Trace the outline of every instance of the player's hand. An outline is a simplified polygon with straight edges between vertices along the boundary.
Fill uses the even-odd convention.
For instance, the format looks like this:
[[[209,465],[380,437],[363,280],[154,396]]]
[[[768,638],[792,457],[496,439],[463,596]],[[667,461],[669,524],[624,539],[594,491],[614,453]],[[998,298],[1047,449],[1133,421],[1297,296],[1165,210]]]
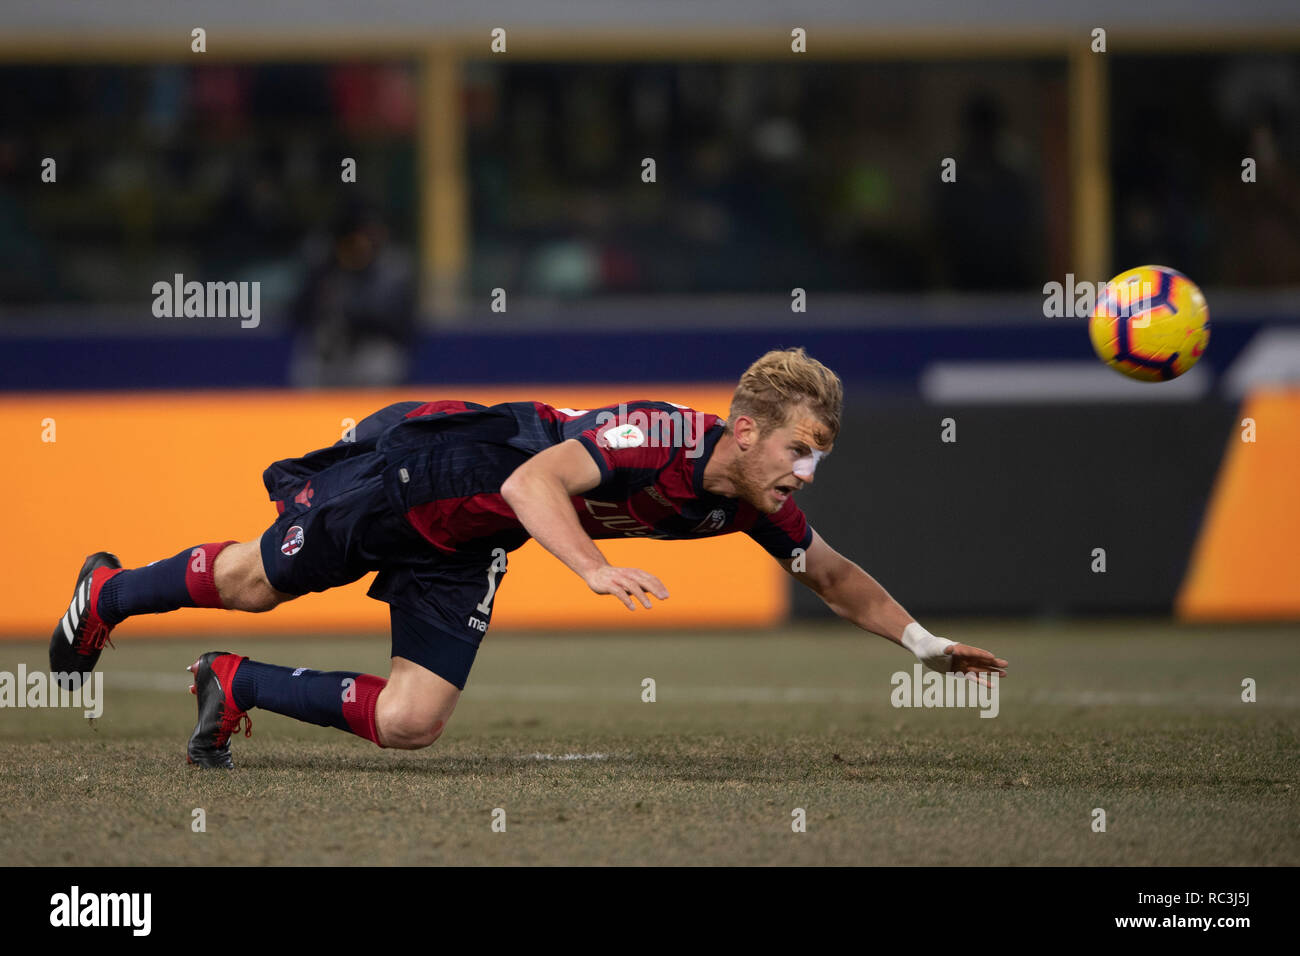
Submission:
[[[954,642],[944,653],[949,656],[949,670],[954,673],[966,673],[969,679],[985,687],[991,686],[988,678],[992,673],[1005,678],[1008,662],[983,649]]]
[[[610,594],[619,598],[629,610],[634,610],[633,598],[640,601],[646,609],[651,609],[650,594],[661,600],[667,599],[670,595],[662,582],[655,576],[637,568],[616,567],[606,565],[587,575],[584,579],[592,591],[598,594]]]

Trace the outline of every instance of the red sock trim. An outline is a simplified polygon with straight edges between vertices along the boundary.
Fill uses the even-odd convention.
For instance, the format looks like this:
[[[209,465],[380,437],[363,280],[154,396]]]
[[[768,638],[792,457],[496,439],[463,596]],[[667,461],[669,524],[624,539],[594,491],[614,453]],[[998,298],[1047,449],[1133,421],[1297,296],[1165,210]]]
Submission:
[[[92,583],[88,603],[89,613],[93,614],[96,619],[100,620],[98,612],[98,602],[103,587],[109,579],[118,574],[124,569],[101,568],[95,569],[92,573]]]
[[[227,547],[237,542],[232,540],[227,542],[204,544],[192,549],[186,567],[186,587],[195,607],[208,608],[224,608],[215,583],[215,565],[217,556]]]
[[[248,657],[234,654],[226,654],[217,657],[211,663],[211,669],[216,675],[224,693],[227,707],[235,711],[242,711],[245,709],[239,707],[233,696],[233,684],[237,669]]]
[[[355,699],[345,699],[343,703],[343,714],[352,733],[369,740],[382,747],[377,731],[376,710],[378,696],[387,683],[386,679],[367,674],[358,674],[353,687]]]

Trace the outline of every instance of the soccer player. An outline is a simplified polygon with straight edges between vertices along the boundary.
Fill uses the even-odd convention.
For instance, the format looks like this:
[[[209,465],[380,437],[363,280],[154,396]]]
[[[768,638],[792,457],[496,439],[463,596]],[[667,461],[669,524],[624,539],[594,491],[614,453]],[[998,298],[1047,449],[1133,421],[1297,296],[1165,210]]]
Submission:
[[[51,636],[50,659],[53,673],[90,673],[112,629],[130,616],[196,606],[262,612],[302,595],[338,587],[377,570],[369,595],[390,605],[392,660],[389,677],[278,666],[223,652],[205,652],[192,667],[199,719],[186,748],[189,762],[204,767],[234,767],[228,742],[239,729],[251,733],[250,709],[260,708],[359,735],[382,747],[416,749],[436,742],[450,719],[486,631],[510,553],[533,537],[600,595],[613,595],[630,610],[670,596],[662,581],[644,569],[610,566],[592,539],[625,536],[684,540],[744,531],[846,620],[906,647],[933,670],[963,672],[982,683],[1008,665],[987,651],[935,637],[923,628],[866,572],[830,547],[810,526],[792,495],[811,481],[838,435],[843,389],[836,375],[799,348],[765,353],[741,377],[726,420],[666,402],[636,401],[594,410],[559,409],[533,401],[486,407],[461,401],[405,402],[382,409],[358,423],[354,440],[270,465],[263,480],[281,515],[256,541],[203,544],[131,571],[106,551],[89,556],[79,573],[71,604]]]

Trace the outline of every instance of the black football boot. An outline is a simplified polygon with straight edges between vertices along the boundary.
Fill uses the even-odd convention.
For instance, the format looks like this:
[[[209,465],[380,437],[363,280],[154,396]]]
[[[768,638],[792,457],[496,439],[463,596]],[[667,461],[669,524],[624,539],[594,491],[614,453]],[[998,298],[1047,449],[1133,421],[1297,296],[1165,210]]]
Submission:
[[[110,644],[109,635],[112,628],[101,620],[97,612],[97,605],[101,589],[106,581],[121,569],[121,563],[115,555],[107,552],[98,552],[87,557],[79,572],[71,601],[66,611],[54,629],[49,648],[50,669],[53,674],[79,674],[83,677],[93,671],[106,642]]]
[[[198,721],[187,746],[187,759],[189,763],[200,767],[233,769],[234,765],[230,752],[229,742],[231,735],[243,727],[245,736],[251,736],[251,718],[236,706],[231,691],[234,673],[245,658],[226,652],[207,652],[187,669],[194,675],[195,682],[190,688],[191,693],[197,694]]]

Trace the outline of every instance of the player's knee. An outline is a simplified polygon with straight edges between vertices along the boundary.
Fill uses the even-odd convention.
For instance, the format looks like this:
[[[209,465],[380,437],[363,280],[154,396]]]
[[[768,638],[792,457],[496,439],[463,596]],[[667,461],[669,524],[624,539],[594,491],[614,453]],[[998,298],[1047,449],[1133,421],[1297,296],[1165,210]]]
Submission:
[[[442,734],[446,725],[446,718],[443,714],[418,704],[384,701],[382,695],[376,716],[381,739],[385,747],[401,749],[421,749],[432,745]]]
[[[445,721],[439,718],[429,718],[416,712],[395,717],[381,725],[381,739],[386,747],[414,750],[428,747],[438,740],[445,728]]]
[[[460,690],[449,681],[430,670],[396,653],[392,658],[393,665],[388,682],[377,698],[375,716],[378,735],[383,746],[401,749],[419,749],[430,746],[441,736],[459,698]]]
[[[433,725],[424,727],[416,730],[407,738],[408,742],[407,749],[422,749],[433,745],[441,736],[445,725],[444,721],[436,721]]]

